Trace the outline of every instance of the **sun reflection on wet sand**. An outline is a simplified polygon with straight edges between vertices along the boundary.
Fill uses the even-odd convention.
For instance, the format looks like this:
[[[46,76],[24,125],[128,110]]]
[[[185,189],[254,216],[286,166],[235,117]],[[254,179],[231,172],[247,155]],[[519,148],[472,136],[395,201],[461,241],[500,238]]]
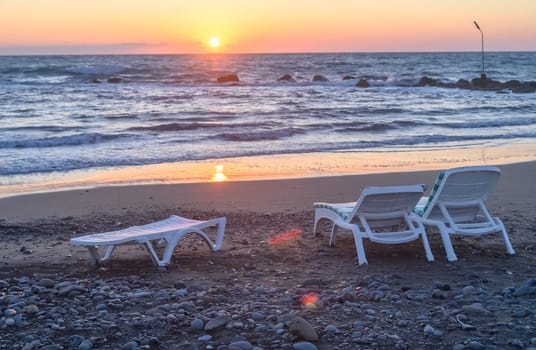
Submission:
[[[223,173],[223,169],[224,169],[223,165],[216,165],[215,168],[216,172],[214,173],[212,177],[212,181],[217,182],[227,181],[227,176]]]

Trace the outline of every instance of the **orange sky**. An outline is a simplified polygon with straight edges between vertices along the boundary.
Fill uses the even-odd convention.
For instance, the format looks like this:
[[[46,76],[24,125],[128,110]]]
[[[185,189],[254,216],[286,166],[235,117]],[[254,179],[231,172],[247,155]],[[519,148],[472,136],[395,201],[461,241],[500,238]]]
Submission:
[[[0,0],[0,54],[177,53],[233,52],[369,52],[412,51],[480,51],[480,34],[472,24],[476,19],[484,30],[486,51],[504,51],[515,50],[536,51],[536,0],[333,0],[329,1],[297,0],[191,0],[7,0]],[[222,44],[217,50],[207,45],[212,36],[219,37]]]

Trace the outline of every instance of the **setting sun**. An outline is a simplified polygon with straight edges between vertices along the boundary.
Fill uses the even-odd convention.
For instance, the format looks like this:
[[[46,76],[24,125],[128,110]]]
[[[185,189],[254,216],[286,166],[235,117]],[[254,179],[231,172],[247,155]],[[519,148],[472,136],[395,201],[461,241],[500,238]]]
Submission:
[[[216,48],[220,46],[220,39],[217,37],[211,37],[209,41],[209,45],[214,48]]]

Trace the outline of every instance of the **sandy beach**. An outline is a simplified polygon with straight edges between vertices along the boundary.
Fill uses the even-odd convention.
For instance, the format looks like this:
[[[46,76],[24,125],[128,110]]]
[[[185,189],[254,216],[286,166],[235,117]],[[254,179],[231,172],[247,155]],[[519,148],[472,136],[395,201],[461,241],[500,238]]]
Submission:
[[[536,344],[536,316],[533,311],[536,283],[534,279],[536,189],[533,185],[536,162],[500,165],[503,176],[488,203],[489,210],[503,219],[517,254],[509,257],[499,235],[453,240],[459,261],[448,263],[439,235],[431,230],[428,235],[436,262],[427,262],[420,241],[391,247],[365,242],[369,265],[358,267],[352,236],[340,233],[336,248],[327,246],[329,227],[322,227],[322,235],[312,236],[313,213],[312,203],[316,201],[344,202],[355,200],[364,186],[433,183],[438,171],[401,172],[278,180],[237,181],[188,184],[116,186],[22,195],[0,199],[2,260],[0,270],[2,349],[58,348],[91,343],[94,348],[199,349],[203,348],[234,349],[306,349],[311,343],[319,349],[529,349]],[[228,220],[222,251],[211,252],[201,240],[188,237],[175,251],[171,265],[164,269],[155,268],[145,251],[137,246],[118,247],[108,266],[93,266],[86,249],[70,245],[69,239],[86,233],[113,230],[165,218],[172,214],[201,219],[223,216]],[[313,328],[316,337],[309,337],[296,330],[296,319],[303,319]],[[313,306],[303,306],[302,297],[311,293],[318,297]],[[273,239],[291,231],[301,234],[275,244]]]

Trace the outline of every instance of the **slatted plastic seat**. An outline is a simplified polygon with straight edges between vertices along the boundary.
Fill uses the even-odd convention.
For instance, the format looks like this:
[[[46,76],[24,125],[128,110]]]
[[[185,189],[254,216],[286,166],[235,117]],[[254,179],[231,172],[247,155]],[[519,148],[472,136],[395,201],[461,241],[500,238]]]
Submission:
[[[493,233],[501,233],[505,243],[507,254],[515,254],[504,225],[498,217],[492,217],[485,205],[486,201],[493,191],[499,179],[501,173],[499,168],[494,166],[474,166],[449,169],[439,174],[429,197],[423,197],[419,202],[414,211],[420,216],[424,225],[436,227],[439,231],[446,251],[448,261],[456,261],[457,257],[452,246],[450,235],[459,235],[478,236]]]
[[[359,265],[368,264],[363,245],[363,237],[373,242],[385,244],[400,244],[421,238],[425,249],[427,260],[434,261],[424,228],[417,215],[411,212],[424,192],[425,185],[412,185],[410,186],[366,187],[356,202],[342,203],[314,203],[315,211],[314,232],[316,236],[318,222],[323,219],[327,219],[333,222],[329,245],[334,245],[338,227],[348,230],[353,233]]]
[[[109,261],[112,253],[117,245],[135,243],[144,245],[147,249],[155,265],[160,266],[167,266],[169,263],[175,248],[179,241],[187,234],[192,233],[199,235],[206,241],[212,251],[216,251],[221,249],[223,240],[226,221],[225,217],[218,218],[206,221],[200,221],[173,215],[166,219],[140,226],[133,226],[121,230],[91,234],[71,239],[72,245],[79,245],[87,247],[92,258],[98,264],[103,264]],[[204,230],[212,226],[217,226],[216,238],[214,242]],[[165,245],[163,256],[160,258],[154,246],[155,243],[159,245]],[[105,247],[104,255],[99,255],[98,247]]]

